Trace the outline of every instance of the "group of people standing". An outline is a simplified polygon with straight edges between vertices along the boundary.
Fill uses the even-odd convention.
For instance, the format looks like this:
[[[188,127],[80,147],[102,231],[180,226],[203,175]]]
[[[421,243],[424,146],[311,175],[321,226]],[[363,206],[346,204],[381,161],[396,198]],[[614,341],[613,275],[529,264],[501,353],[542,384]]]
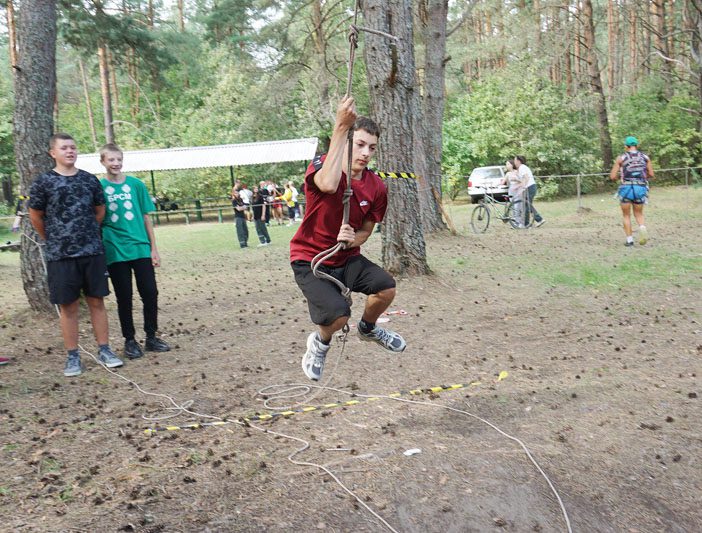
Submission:
[[[119,318],[124,341],[124,356],[130,360],[144,356],[144,351],[164,352],[170,350],[168,344],[156,336],[158,328],[158,292],[154,270],[161,262],[149,214],[155,207],[142,180],[122,174],[123,152],[116,144],[107,144],[100,151],[101,162],[107,171],[104,180],[75,167],[78,152],[74,139],[66,133],[57,133],[49,139],[49,153],[55,161],[55,167],[37,178],[31,186],[28,204],[30,221],[39,236],[47,273],[50,302],[59,307],[60,325],[67,356],[64,372],[65,377],[76,377],[83,371],[79,348],[79,297],[84,293],[98,347],[98,360],[108,368],[121,367],[123,362],[110,347],[108,320],[103,298],[109,294],[108,277],[111,281],[117,301]],[[133,276],[143,303],[144,327],[146,337],[143,348],[137,340],[132,314]]]
[[[283,222],[283,204],[287,209],[288,226],[301,219],[301,207],[298,201],[299,194],[292,181],[287,182],[283,192],[271,181],[262,181],[251,190],[244,184],[237,180],[231,190],[231,199],[234,212],[234,221],[238,240],[241,248],[247,248],[249,235],[247,223],[253,220],[259,241],[259,247],[269,245],[271,241],[267,228],[273,218],[281,226]]]

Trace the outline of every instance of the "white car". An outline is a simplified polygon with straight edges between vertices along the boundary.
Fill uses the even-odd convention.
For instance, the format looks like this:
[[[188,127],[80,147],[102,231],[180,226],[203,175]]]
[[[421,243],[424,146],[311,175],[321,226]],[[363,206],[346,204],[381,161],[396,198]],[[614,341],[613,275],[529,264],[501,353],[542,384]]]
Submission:
[[[468,191],[472,203],[478,203],[486,193],[494,197],[504,198],[508,196],[509,185],[505,176],[504,166],[487,166],[473,169],[468,179]]]

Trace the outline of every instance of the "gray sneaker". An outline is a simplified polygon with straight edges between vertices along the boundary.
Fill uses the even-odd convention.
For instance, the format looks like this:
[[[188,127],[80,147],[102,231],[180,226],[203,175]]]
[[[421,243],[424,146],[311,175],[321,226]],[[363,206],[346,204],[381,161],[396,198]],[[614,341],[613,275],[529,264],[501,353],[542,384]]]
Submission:
[[[99,352],[99,360],[105,367],[110,368],[114,368],[123,366],[123,363],[110,348],[105,349],[101,349]]]
[[[309,335],[307,341],[307,350],[303,357],[301,362],[303,371],[308,378],[315,381],[320,381],[323,370],[327,353],[330,349],[330,345],[326,345],[322,343],[318,333],[314,332]]]
[[[78,376],[82,374],[82,367],[79,353],[74,355],[68,355],[65,366],[64,371],[64,377],[74,377]]]
[[[361,340],[374,342],[378,344],[388,351],[399,353],[403,351],[406,347],[406,343],[402,337],[397,333],[390,330],[387,330],[376,325],[373,330],[368,333],[363,333],[358,325],[357,328],[358,334]]]

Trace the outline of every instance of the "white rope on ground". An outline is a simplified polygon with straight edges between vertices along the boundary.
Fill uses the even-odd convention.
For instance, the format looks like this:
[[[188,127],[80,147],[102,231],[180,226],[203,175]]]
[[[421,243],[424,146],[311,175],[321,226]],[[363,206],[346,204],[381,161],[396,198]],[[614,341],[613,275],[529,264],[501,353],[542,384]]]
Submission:
[[[287,457],[289,461],[299,466],[311,466],[324,471],[346,492],[393,533],[399,533],[393,527],[341,481],[331,470],[323,465],[306,461],[299,461],[294,458],[311,447],[309,441],[301,438],[264,428],[237,420],[226,419],[213,415],[195,412],[188,408],[194,403],[191,399],[179,405],[169,394],[155,393],[144,390],[138,383],[109,368],[102,363],[90,352],[78,343],[78,348],[87,354],[100,366],[108,372],[130,384],[144,395],[163,398],[169,401],[174,406],[168,409],[176,410],[176,413],[162,417],[148,417],[142,415],[143,419],[152,421],[172,418],[185,413],[198,417],[232,423],[245,427],[250,427],[259,431],[302,443],[302,447],[296,450]],[[400,402],[442,408],[469,416],[489,426],[505,437],[519,444],[525,452],[527,456],[546,481],[558,502],[564,517],[568,533],[573,533],[568,515],[562,500],[554,485],[527,448],[523,441],[505,432],[489,421],[470,412],[430,402],[397,398],[385,395],[366,395],[326,386],[333,377],[333,373],[324,385],[301,385],[308,391],[314,388],[318,389],[317,393],[309,399],[314,399],[325,390],[329,390],[355,397],[369,398],[374,397],[387,399]],[[41,245],[34,239],[23,232],[22,234],[39,247],[41,260],[46,274],[47,268]],[[260,390],[266,390],[277,387],[289,387],[280,392],[288,392],[296,387],[287,385],[272,385]],[[340,359],[345,347],[346,333],[342,338],[342,348],[336,362]],[[293,396],[278,396],[278,398],[298,397],[298,394]],[[60,319],[60,309],[55,305],[57,313]]]
[[[572,533],[572,529],[568,513],[560,495],[548,476],[533,456],[522,440],[507,433],[486,419],[467,411],[440,404],[417,400],[413,400],[385,395],[368,395],[336,388],[316,385],[311,384],[307,386],[313,388],[317,388],[329,390],[354,397],[365,398],[381,398],[404,403],[422,405],[444,409],[471,417],[487,425],[506,438],[518,443],[537,470],[546,481],[551,491],[557,500],[561,510],[566,526],[568,533]],[[300,452],[296,452],[293,456]]]

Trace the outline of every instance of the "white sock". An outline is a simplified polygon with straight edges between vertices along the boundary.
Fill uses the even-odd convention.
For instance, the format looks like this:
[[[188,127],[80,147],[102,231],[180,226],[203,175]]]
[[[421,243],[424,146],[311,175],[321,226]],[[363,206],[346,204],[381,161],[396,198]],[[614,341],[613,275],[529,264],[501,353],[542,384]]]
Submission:
[[[626,242],[632,242],[634,241],[633,236],[627,236],[626,240],[628,241]]]
[[[646,230],[646,229],[645,225],[640,225],[639,228],[639,230]]]

